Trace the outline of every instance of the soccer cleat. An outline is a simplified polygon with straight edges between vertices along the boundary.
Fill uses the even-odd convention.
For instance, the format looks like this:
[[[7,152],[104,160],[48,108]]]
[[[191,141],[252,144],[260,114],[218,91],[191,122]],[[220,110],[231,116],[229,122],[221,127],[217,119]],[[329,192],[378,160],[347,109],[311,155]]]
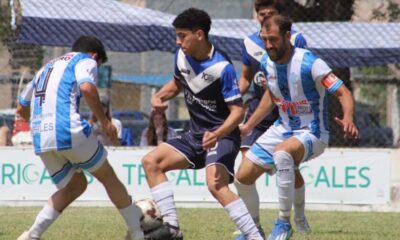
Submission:
[[[24,231],[18,238],[17,240],[39,240],[39,238],[34,238],[30,236],[28,231]]]
[[[295,224],[298,232],[300,233],[307,234],[311,232],[311,229],[305,216],[300,218],[295,218]]]
[[[244,234],[240,232],[240,230],[238,230],[239,232],[239,234],[235,234],[234,232],[234,235],[236,235],[235,240],[246,240],[246,238]],[[265,239],[265,233],[262,227],[260,226],[256,227],[258,228],[259,232],[263,239]]]
[[[144,239],[147,240],[183,240],[183,236],[181,231],[180,228],[169,224],[168,222],[164,222],[162,226],[151,231],[146,233]]]
[[[293,233],[292,228],[290,223],[285,220],[280,219],[278,218],[275,222],[275,226],[268,238],[268,240],[289,240]]]

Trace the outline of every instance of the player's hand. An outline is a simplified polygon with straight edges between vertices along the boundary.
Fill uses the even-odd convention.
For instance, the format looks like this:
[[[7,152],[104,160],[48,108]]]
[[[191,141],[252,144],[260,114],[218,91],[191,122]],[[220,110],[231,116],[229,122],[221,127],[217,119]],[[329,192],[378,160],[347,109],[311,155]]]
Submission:
[[[246,124],[240,124],[239,126],[241,138],[242,139],[246,137],[251,133],[251,129],[249,128],[248,128]]]
[[[168,104],[167,103],[162,101],[160,98],[156,97],[153,96],[151,100],[151,104],[154,111],[159,112],[163,112],[168,108]]]
[[[334,119],[338,125],[342,127],[344,134],[344,138],[349,139],[356,139],[358,136],[358,130],[356,126],[352,120],[344,119],[340,119],[336,117]]]
[[[109,121],[105,122],[107,123],[102,124],[102,129],[103,131],[108,137],[113,144],[114,145],[118,145],[118,136],[116,127]]]
[[[218,137],[216,133],[214,132],[212,132],[206,131],[203,136],[202,145],[203,149],[207,151],[215,146],[218,140]]]

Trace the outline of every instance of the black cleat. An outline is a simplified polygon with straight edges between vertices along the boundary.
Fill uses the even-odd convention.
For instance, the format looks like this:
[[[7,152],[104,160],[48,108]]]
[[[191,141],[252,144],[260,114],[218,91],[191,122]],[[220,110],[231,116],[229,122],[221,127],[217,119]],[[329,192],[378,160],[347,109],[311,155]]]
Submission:
[[[173,226],[166,222],[165,221],[161,227],[160,227],[145,233],[144,239],[147,240],[183,240],[183,236],[181,231],[179,227],[177,227]]]

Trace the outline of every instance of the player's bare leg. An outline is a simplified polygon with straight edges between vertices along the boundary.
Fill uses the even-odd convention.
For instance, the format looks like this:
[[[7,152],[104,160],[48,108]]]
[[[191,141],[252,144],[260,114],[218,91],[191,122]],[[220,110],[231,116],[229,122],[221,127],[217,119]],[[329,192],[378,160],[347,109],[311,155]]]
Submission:
[[[68,206],[85,191],[87,186],[87,182],[86,178],[82,172],[78,173],[75,173],[67,185],[63,188],[59,190],[50,197],[47,203],[38,214],[33,224],[30,229],[22,234],[17,240],[22,240],[39,239],[42,235],[59,216],[66,207]]]
[[[157,239],[169,238],[174,239],[183,239],[182,234],[179,228],[179,224],[177,215],[172,186],[169,182],[165,173],[170,170],[183,169],[187,168],[189,164],[183,155],[179,153],[166,144],[161,144],[145,156],[142,160],[143,167],[146,174],[147,181],[151,191],[152,197],[159,207],[164,224],[162,228],[157,229],[146,236],[150,239],[152,238]]]
[[[124,219],[128,229],[126,237],[127,240],[140,240],[145,239],[140,225],[140,219],[141,213],[139,208],[134,204],[125,187],[118,178],[115,173],[113,169],[107,161],[105,161],[100,168],[91,173],[98,181],[102,183],[105,188],[110,199],[117,208]]]

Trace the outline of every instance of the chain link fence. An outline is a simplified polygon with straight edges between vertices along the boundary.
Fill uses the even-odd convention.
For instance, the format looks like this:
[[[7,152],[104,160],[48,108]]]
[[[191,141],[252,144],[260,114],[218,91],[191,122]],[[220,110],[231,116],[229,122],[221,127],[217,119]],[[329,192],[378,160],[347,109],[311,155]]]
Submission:
[[[255,18],[253,7],[254,1],[246,0],[168,0],[164,1],[152,0],[126,0],[122,1],[104,0],[94,0],[100,8],[104,3],[111,7],[122,6],[127,12],[132,7],[143,7],[155,11],[155,15],[142,11],[146,15],[141,16],[144,26],[146,22],[154,20],[159,12],[166,15],[155,35],[145,39],[149,51],[145,50],[138,52],[121,50],[121,45],[117,52],[111,44],[124,37],[114,33],[120,26],[119,13],[114,9],[103,8],[105,16],[96,11],[89,13],[96,30],[106,25],[110,33],[106,39],[109,58],[109,62],[99,70],[98,84],[101,94],[110,96],[114,116],[122,120],[125,127],[130,129],[134,137],[134,145],[138,144],[141,130],[147,126],[148,116],[151,110],[150,97],[160,87],[172,77],[174,56],[173,57],[174,42],[165,40],[172,36],[169,19],[188,7],[196,7],[206,10],[213,19],[229,19],[250,20]],[[333,116],[341,116],[340,104],[330,95],[329,102],[332,134],[330,147],[399,147],[400,102],[398,90],[400,82],[400,68],[396,65],[387,65],[384,60],[383,65],[366,67],[334,68],[335,72],[353,92],[356,102],[356,122],[360,129],[360,138],[353,141],[344,140],[339,128],[333,120]],[[27,37],[34,36],[40,29],[34,24],[41,24],[43,19],[54,12],[47,12],[40,4],[47,0],[2,0],[0,4],[0,94],[3,98],[0,102],[0,125],[8,128],[8,135],[11,139],[14,126],[14,116],[18,95],[21,89],[31,79],[42,64],[55,57],[69,51],[69,47],[72,43],[70,39],[61,39],[71,43],[60,46],[52,46],[48,43],[38,44],[21,43],[21,34]],[[349,23],[372,22],[385,24],[385,30],[391,32],[391,27],[398,27],[400,16],[399,0],[340,0],[336,1],[322,0],[279,0],[284,6],[283,14],[290,16],[296,22],[334,22]],[[179,95],[176,99],[171,100],[167,115],[171,126],[181,131],[188,127],[188,113],[185,106],[183,96]],[[61,10],[62,18],[56,20],[64,23],[63,28],[49,29],[56,33],[48,36],[49,39],[62,38],[66,32],[79,33],[83,30],[67,26],[75,20],[68,19],[76,16],[66,14]],[[237,40],[227,37],[218,39],[220,45],[238,44]],[[69,0],[68,4],[69,8],[80,3],[83,10],[90,1]],[[153,41],[165,41],[163,51],[152,49]],[[136,34],[145,34],[146,30],[130,29],[134,32],[126,32],[126,40]],[[254,28],[239,28],[240,34],[244,33],[249,35],[254,32]],[[239,59],[233,61],[239,75],[242,64]],[[41,16],[30,24],[22,25],[33,18],[33,12]],[[370,56],[374,58],[386,58],[391,57],[386,54]],[[63,1],[53,1],[54,9]],[[371,51],[366,45],[360,51]],[[360,40],[362,37],[354,34],[353,38]],[[87,107],[83,104],[82,111],[87,112]],[[162,32],[163,27],[169,29],[167,33]],[[24,6],[29,6],[30,11],[24,10]],[[6,141],[0,141],[0,144],[7,144]],[[385,40],[384,32],[381,37]],[[100,31],[94,33],[104,34]]]

